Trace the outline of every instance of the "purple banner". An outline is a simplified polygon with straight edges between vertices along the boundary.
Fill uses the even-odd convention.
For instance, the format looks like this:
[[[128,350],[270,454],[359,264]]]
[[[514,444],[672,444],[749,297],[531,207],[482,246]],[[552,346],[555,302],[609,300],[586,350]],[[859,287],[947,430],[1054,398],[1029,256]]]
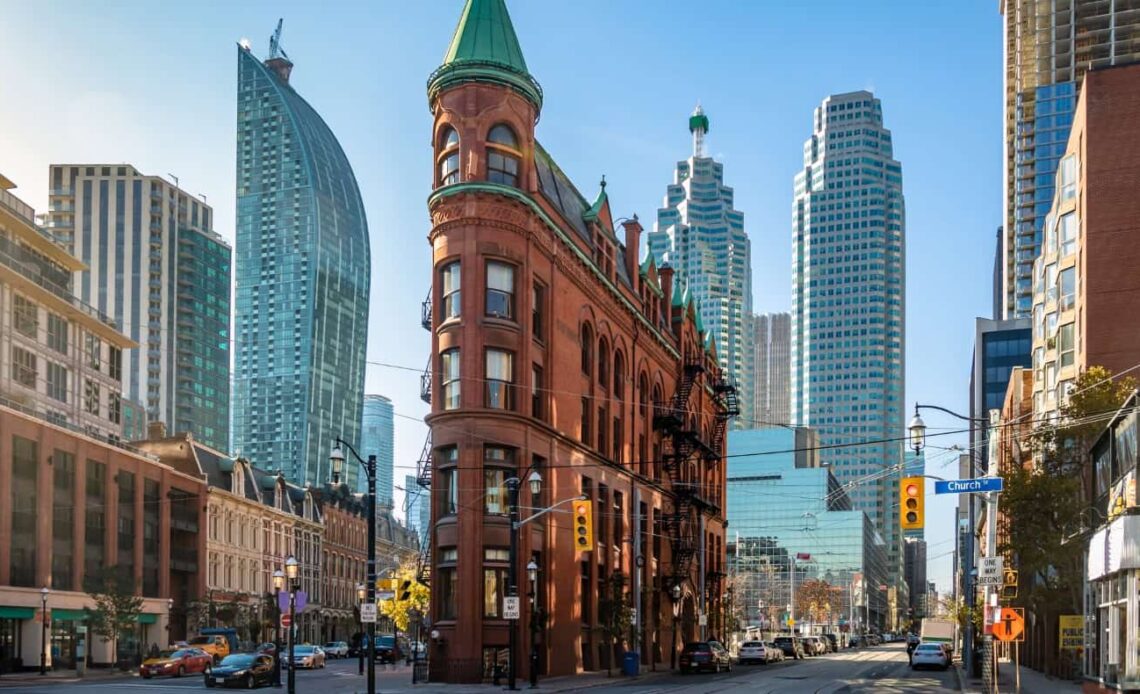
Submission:
[[[307,592],[303,591],[297,591],[295,595],[295,608],[297,612],[302,612],[307,604]],[[289,592],[282,592],[278,594],[278,602],[280,610],[284,614],[289,612]]]

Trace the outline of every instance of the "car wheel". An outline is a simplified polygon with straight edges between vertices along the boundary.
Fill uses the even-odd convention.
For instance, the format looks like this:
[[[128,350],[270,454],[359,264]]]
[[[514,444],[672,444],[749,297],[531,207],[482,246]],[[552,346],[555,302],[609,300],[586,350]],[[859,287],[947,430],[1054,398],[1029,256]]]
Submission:
[[[732,671],[732,665],[730,661],[727,665],[727,672],[731,673]]]
[[[252,674],[248,674],[245,679],[245,684],[247,689],[251,689],[255,688],[255,680]]]
[[[142,674],[142,678],[145,679],[149,679],[153,676],[147,672],[143,672]]]
[[[184,666],[180,665],[177,670],[174,676],[180,678],[185,674],[185,670]]]
[[[215,687],[213,679],[207,676],[207,677],[203,678],[205,679],[205,685],[207,688],[211,688]]]

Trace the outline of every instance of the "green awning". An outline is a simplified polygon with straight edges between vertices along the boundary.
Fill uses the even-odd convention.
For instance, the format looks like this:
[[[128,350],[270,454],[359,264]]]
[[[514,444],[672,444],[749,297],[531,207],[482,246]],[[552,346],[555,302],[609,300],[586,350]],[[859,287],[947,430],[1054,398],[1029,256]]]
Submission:
[[[35,608],[27,607],[22,607],[0,606],[0,618],[15,619],[33,619],[36,611]]]
[[[138,623],[143,624],[157,624],[157,614],[143,613],[138,616]]]
[[[58,608],[51,608],[50,613],[52,621],[83,621],[87,618],[84,610],[77,610]]]

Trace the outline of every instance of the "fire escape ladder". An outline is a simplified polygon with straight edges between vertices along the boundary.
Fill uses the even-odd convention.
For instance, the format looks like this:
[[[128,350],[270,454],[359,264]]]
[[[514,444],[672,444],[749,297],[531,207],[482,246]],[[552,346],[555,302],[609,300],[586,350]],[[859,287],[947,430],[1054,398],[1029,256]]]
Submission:
[[[430,331],[432,330],[433,319],[432,308],[432,292],[429,286],[427,297],[423,301],[421,305],[421,324],[424,329]]]
[[[432,470],[432,437],[431,430],[429,429],[419,458],[417,462],[417,484],[424,489],[429,489],[431,484]]]
[[[420,377],[420,394],[421,400],[430,405],[432,397],[432,381],[431,360],[430,355],[428,362],[423,372]]]

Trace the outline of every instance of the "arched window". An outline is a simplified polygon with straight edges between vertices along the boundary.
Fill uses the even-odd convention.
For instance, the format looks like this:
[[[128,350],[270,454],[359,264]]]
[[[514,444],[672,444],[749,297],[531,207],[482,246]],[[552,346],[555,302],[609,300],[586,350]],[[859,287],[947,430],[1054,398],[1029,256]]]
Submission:
[[[624,385],[625,381],[624,364],[624,360],[620,350],[615,350],[614,355],[614,372],[613,393],[616,400],[624,400]]]
[[[593,354],[593,341],[594,341],[592,329],[589,324],[584,324],[581,331],[581,367],[582,373],[588,376],[592,376]]]
[[[598,382],[601,387],[608,389],[610,385],[609,380],[609,350],[607,341],[604,337],[599,340],[598,357]]]
[[[644,372],[639,376],[638,387],[639,415],[643,417],[647,416],[648,383],[646,374]]]
[[[440,140],[439,171],[440,186],[445,186],[460,182],[460,164],[459,137],[457,131],[448,126],[443,133]]]
[[[513,130],[505,124],[498,124],[491,129],[487,137],[487,181],[518,187],[520,154],[516,136]]]

